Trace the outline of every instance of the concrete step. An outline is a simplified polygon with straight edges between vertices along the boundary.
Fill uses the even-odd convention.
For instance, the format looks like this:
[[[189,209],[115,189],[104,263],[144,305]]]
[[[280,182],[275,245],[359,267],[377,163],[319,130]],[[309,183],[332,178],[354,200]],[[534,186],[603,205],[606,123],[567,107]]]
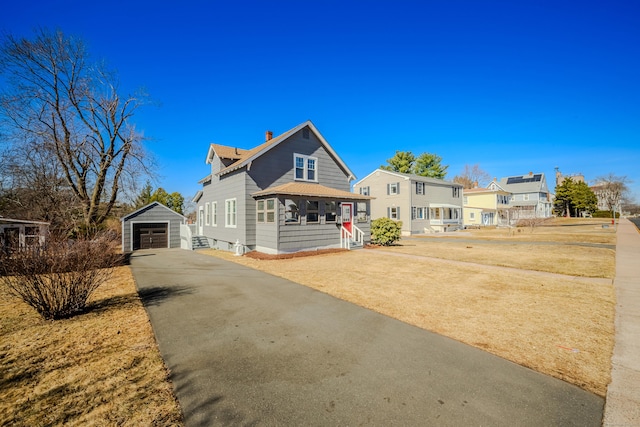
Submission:
[[[204,236],[192,236],[192,248],[193,250],[200,249],[210,248],[209,242],[208,239]]]

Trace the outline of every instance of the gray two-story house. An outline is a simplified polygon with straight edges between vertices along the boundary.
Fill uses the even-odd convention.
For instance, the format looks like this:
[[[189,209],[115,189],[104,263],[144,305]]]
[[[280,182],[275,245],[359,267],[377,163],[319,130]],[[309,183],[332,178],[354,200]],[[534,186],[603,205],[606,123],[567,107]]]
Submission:
[[[265,142],[251,149],[243,149],[215,144],[210,145],[205,162],[211,165],[211,173],[201,180],[202,188],[193,199],[198,208],[196,234],[206,237],[211,247],[242,252],[254,250],[266,253],[277,254],[316,249],[359,246],[370,241],[370,197],[350,193],[350,182],[356,177],[312,123],[307,121],[276,137],[268,130]]]
[[[371,215],[373,219],[385,217],[402,222],[402,234],[406,235],[453,231],[463,228],[462,203],[462,185],[448,181],[411,174],[400,173],[382,169],[378,169],[354,184],[353,193],[375,197],[371,202]]]
[[[548,189],[544,173],[536,173],[528,172],[530,174],[505,177],[501,178],[499,182],[495,179],[486,187],[491,190],[501,190],[511,194],[509,205],[511,221],[517,221],[518,219],[539,218],[547,218],[553,216],[553,206],[552,197]]]

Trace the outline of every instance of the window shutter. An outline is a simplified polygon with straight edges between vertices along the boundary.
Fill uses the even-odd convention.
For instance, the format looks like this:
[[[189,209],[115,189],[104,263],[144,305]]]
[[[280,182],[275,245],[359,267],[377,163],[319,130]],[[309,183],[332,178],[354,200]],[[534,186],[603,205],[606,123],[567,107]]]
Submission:
[[[400,182],[396,183],[397,193],[395,194],[400,194],[400,183],[398,183]]]
[[[388,182],[387,187],[387,195],[390,195],[390,185]]]
[[[389,206],[387,209],[387,218],[391,218],[391,209]]]
[[[416,219],[417,209],[415,206],[413,207],[412,208],[412,220],[415,219]]]
[[[397,215],[397,220],[400,220],[400,209],[399,205],[396,209]]]

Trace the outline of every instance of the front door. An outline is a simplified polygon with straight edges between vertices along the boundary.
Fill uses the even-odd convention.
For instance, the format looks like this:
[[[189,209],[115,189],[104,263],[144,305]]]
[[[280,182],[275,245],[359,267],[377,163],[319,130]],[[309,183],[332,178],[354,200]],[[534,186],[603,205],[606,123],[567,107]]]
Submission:
[[[352,234],[353,211],[353,203],[341,203],[341,211],[342,225],[346,229]]]

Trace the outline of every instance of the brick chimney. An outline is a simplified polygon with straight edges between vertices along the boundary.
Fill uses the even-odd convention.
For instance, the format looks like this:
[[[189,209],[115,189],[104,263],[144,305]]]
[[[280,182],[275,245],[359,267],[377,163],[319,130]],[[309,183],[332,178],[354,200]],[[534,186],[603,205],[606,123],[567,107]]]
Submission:
[[[273,132],[268,130],[267,130],[265,134],[265,141],[270,141],[273,137]]]

